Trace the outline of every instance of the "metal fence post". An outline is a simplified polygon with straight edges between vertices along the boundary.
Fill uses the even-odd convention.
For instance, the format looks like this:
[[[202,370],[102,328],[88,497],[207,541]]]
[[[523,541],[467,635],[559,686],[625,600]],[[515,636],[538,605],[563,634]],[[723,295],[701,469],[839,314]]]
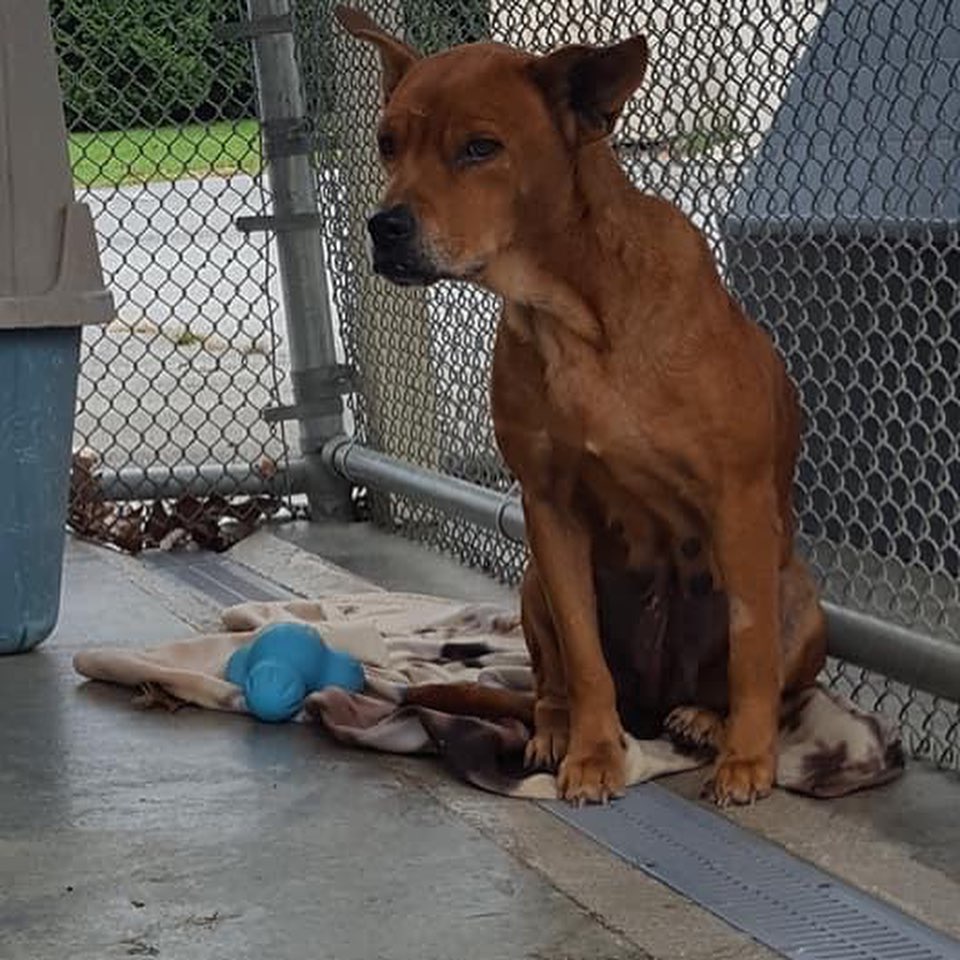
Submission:
[[[354,317],[351,330],[363,400],[364,427],[367,439],[381,449],[431,467],[438,465],[440,447],[439,392],[429,305],[430,292],[420,288],[391,288],[369,268],[365,219],[381,200],[384,181],[376,150],[376,126],[380,111],[375,53],[342,30],[336,27],[332,40],[330,66],[338,80],[330,118],[335,129],[335,154],[329,154],[326,161],[342,180],[343,191],[338,223],[345,225],[345,244],[348,257],[357,267],[347,279],[336,277],[342,293],[349,289]],[[382,27],[402,35],[405,20],[403,3],[398,0],[385,0],[375,10]],[[389,312],[397,324],[387,335],[379,319]],[[404,400],[410,390],[415,390],[418,399],[414,411],[406,407]],[[358,82],[358,64],[362,64],[364,82]],[[405,415],[399,419],[395,414],[402,409]]]
[[[266,227],[275,231],[290,358],[290,372],[295,406],[280,416],[294,415],[298,421],[301,451],[307,468],[307,493],[313,518],[344,516],[349,510],[349,486],[325,467],[319,453],[325,441],[344,431],[342,394],[345,390],[345,370],[338,365],[314,172],[311,162],[312,141],[309,134],[294,40],[290,0],[247,0],[250,22],[247,33],[252,39],[261,122],[272,204],[272,216],[267,218]]]

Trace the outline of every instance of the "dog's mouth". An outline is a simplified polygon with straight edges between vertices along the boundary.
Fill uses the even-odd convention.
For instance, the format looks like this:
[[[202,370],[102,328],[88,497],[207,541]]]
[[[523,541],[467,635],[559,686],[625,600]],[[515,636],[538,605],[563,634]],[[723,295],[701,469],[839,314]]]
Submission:
[[[428,286],[443,278],[440,273],[429,265],[419,260],[404,259],[378,254],[375,250],[373,262],[374,272],[396,285],[401,286]]]
[[[428,286],[441,281],[456,281],[479,282],[485,266],[482,262],[473,262],[456,271],[443,270],[422,260],[400,259],[378,255],[375,251],[373,261],[374,272],[397,286]]]

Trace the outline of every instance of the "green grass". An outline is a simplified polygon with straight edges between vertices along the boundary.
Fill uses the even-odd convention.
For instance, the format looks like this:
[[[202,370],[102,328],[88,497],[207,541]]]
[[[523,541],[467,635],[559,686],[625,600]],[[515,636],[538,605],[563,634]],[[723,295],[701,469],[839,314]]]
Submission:
[[[185,328],[173,338],[172,342],[179,347],[190,347],[199,345],[203,343],[203,339],[188,329]]]
[[[72,134],[69,139],[69,151],[75,184],[86,187],[104,186],[195,178],[212,175],[228,175],[239,172],[255,174],[261,170],[261,161],[258,123],[254,119],[205,125]]]

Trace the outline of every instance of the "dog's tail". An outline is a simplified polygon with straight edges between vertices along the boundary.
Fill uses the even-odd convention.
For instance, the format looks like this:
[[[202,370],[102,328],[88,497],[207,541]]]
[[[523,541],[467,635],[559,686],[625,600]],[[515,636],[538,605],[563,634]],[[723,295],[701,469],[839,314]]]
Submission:
[[[456,715],[480,717],[486,719],[518,719],[532,726],[534,709],[534,697],[532,693],[488,686],[477,683],[459,683],[455,684],[425,684],[408,687],[404,697],[404,703],[428,708]]]

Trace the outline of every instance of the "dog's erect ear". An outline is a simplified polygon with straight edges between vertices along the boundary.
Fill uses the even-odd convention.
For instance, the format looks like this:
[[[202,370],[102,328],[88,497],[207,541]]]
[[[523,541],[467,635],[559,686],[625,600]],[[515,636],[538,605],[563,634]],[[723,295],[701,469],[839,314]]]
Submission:
[[[645,37],[637,36],[608,47],[568,46],[533,62],[530,68],[535,81],[541,88],[552,107],[571,113],[576,121],[578,139],[584,143],[601,139],[609,134],[626,102],[643,80],[648,60],[648,46]]]
[[[380,54],[382,73],[381,81],[384,104],[388,101],[395,88],[407,71],[420,56],[414,50],[401,41],[389,35],[366,13],[354,8],[339,5],[334,8],[334,15],[339,22],[351,35],[375,46]]]

